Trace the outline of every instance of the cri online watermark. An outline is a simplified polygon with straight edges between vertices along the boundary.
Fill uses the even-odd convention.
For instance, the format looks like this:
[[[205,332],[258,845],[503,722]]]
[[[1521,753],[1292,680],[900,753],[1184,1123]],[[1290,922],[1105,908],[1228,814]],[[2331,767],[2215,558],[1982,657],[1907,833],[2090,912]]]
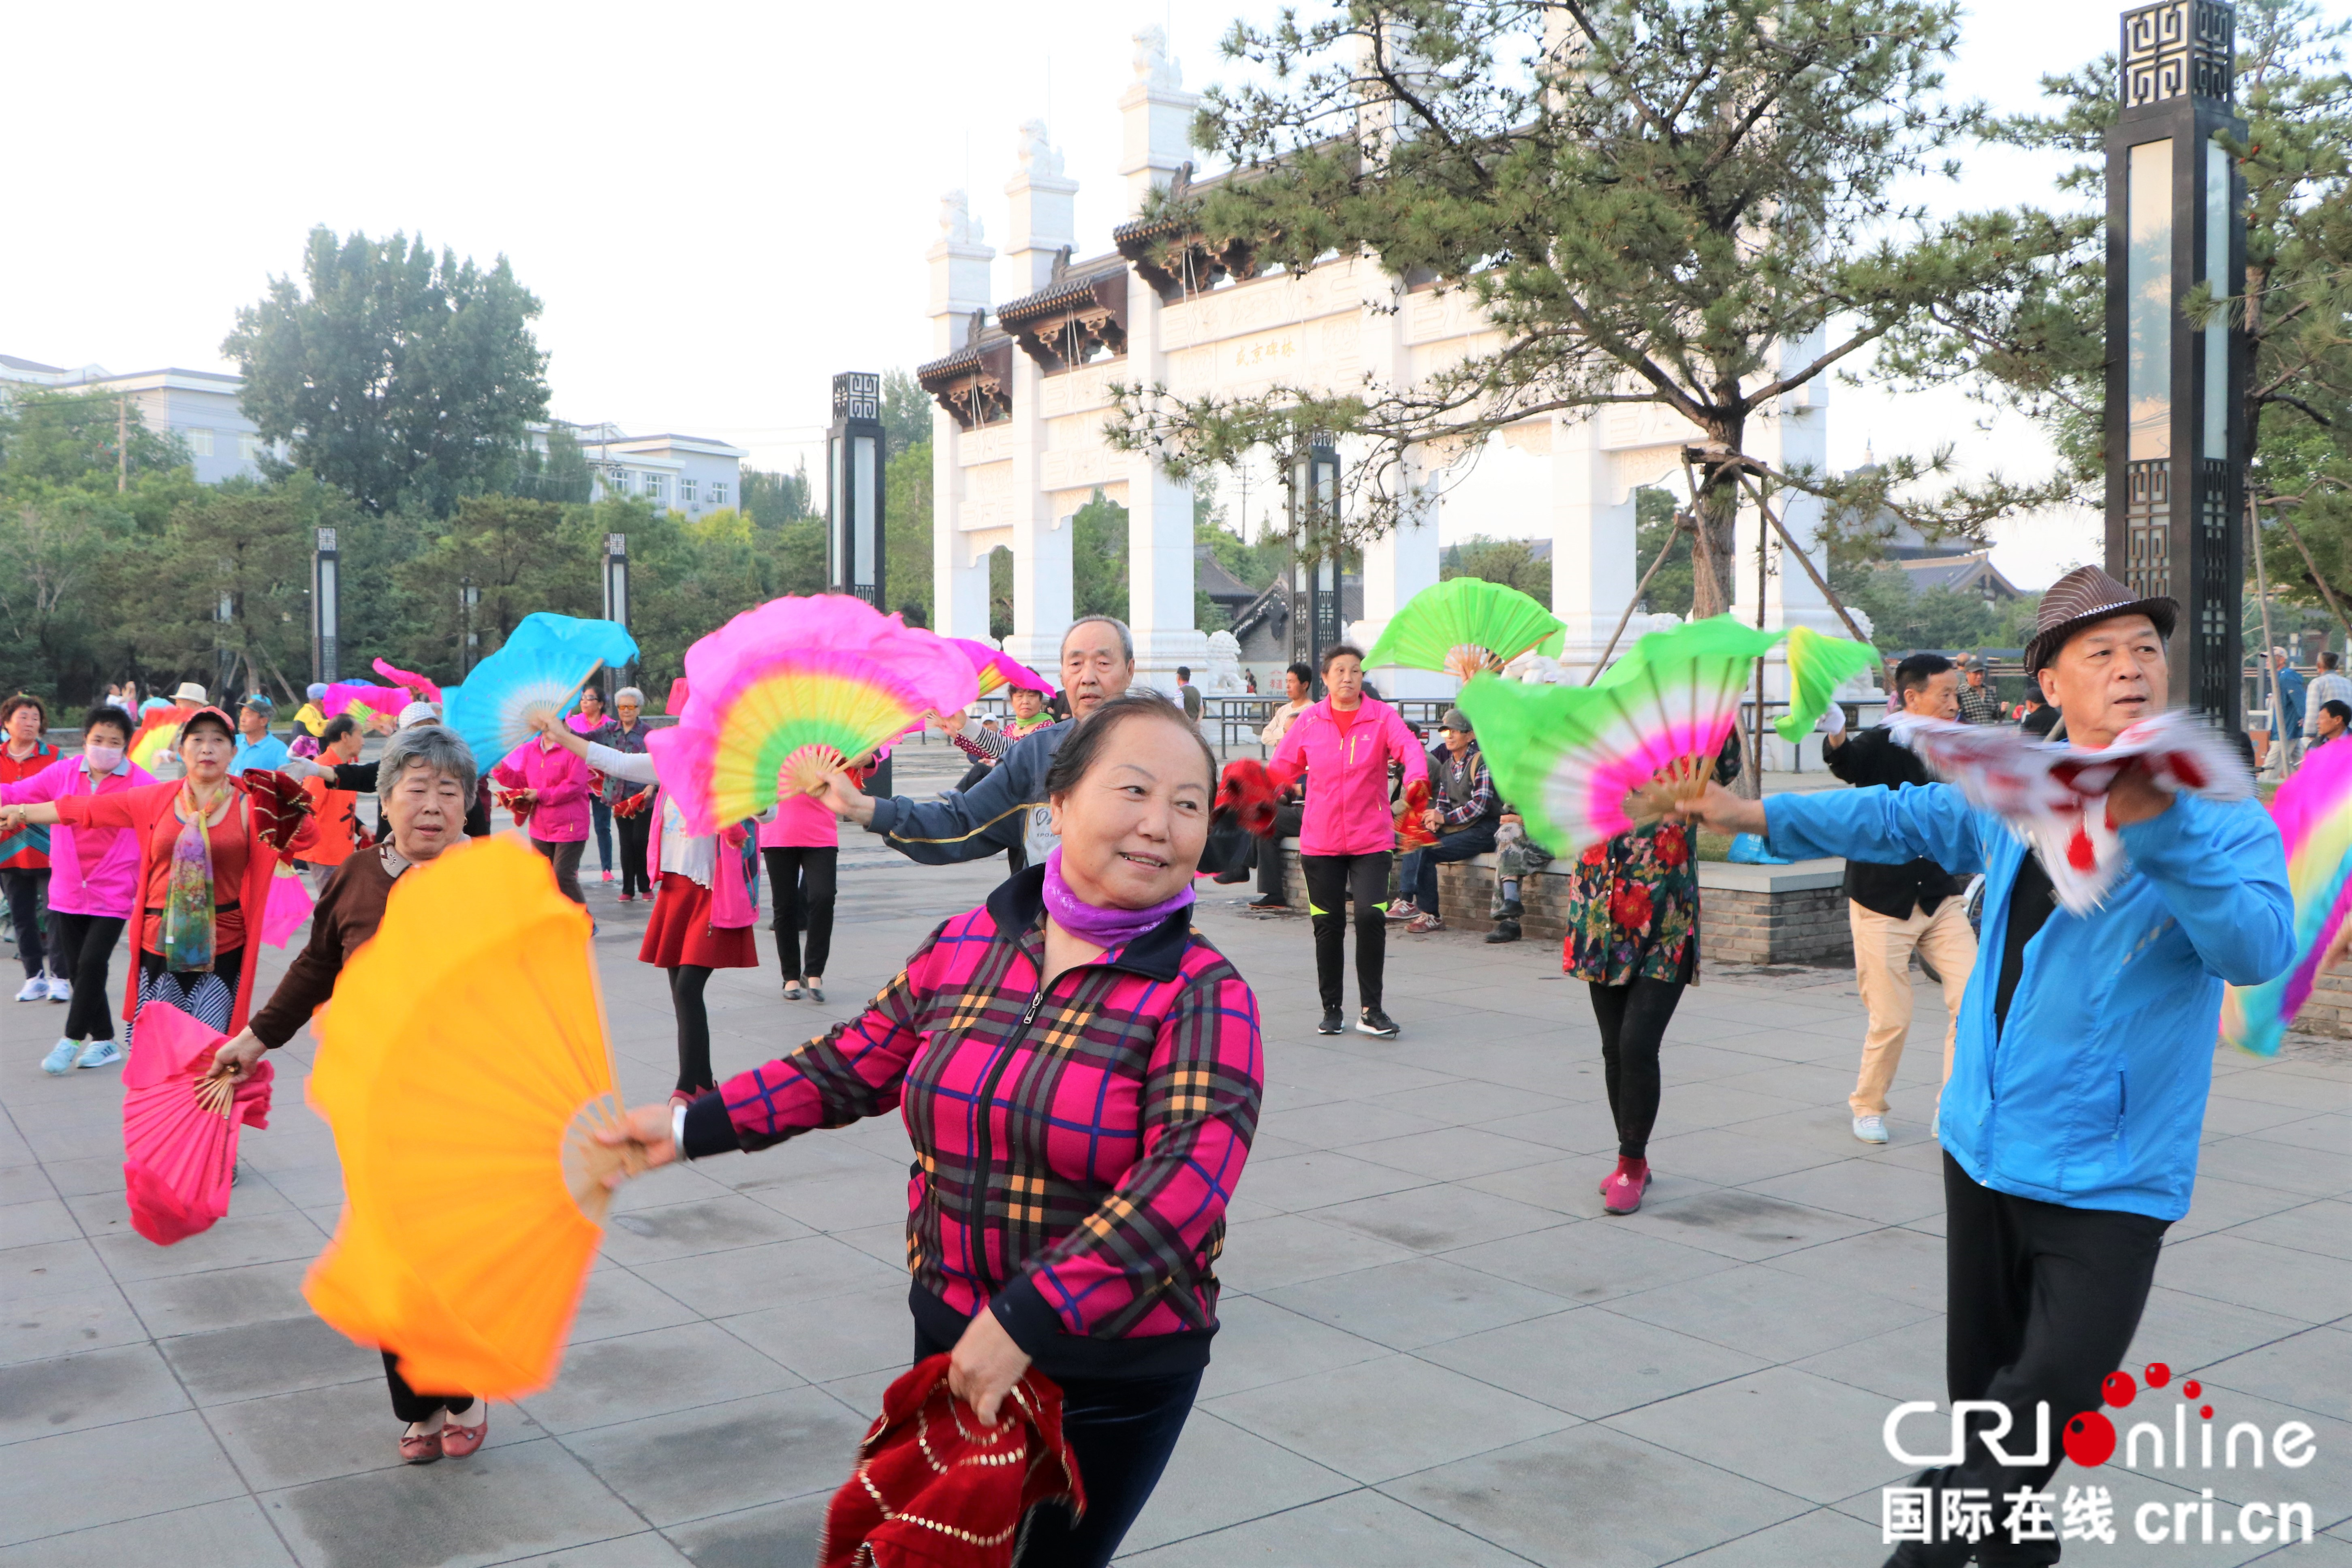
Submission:
[[[1882,1489],[1883,1542],[1979,1542],[1997,1534],[2014,1543],[2034,1541],[2117,1542],[2123,1511],[2140,1543],[2289,1543],[2314,1538],[2313,1507],[2305,1501],[2256,1502],[2216,1507],[2213,1489],[2202,1487],[2200,1498],[2118,1504],[2105,1486],[2069,1484],[2063,1494],[2021,1488],[1896,1486]],[[2286,1421],[2267,1433],[2251,1421],[2233,1422],[2217,1437],[2216,1412],[2196,1379],[2182,1382],[2170,1423],[2144,1419],[2132,1423],[2121,1438],[2123,1469],[2152,1474],[2199,1470],[2307,1467],[2317,1456],[2315,1429],[2302,1421]],[[1927,1469],[1963,1463],[1971,1416],[1982,1417],[1974,1435],[1997,1463],[2031,1469],[2051,1464],[2048,1405],[2038,1403],[2032,1449],[2018,1453],[2009,1441],[2014,1419],[2007,1406],[1992,1401],[1959,1401],[1949,1413],[1944,1453],[1916,1453],[1904,1447],[1900,1430],[1907,1420],[1938,1413],[1935,1401],[1898,1405],[1883,1426],[1885,1447],[1896,1462]],[[2115,1424],[2103,1411],[2084,1411],[2066,1421],[2061,1438],[2066,1458],[2086,1469],[2106,1465],[2119,1448]],[[2103,1404],[2117,1411],[2132,1405],[2141,1392],[2138,1381],[2120,1370],[2103,1380]],[[2163,1389],[2173,1381],[2168,1365],[2154,1362],[2142,1371],[2147,1389]]]

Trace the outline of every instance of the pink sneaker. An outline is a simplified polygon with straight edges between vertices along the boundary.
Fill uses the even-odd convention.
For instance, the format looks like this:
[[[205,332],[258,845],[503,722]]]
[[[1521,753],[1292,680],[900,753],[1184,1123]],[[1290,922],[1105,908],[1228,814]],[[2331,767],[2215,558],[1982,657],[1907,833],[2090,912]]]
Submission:
[[[1637,1212],[1652,1178],[1646,1161],[1621,1157],[1617,1169],[1601,1185],[1606,1212],[1612,1215],[1629,1215]]]

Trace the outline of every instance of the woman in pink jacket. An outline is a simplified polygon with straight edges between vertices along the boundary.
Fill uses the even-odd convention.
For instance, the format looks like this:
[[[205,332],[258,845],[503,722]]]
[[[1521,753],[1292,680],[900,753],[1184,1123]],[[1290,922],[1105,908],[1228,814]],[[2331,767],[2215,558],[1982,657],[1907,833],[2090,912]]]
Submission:
[[[824,1003],[823,978],[828,961],[837,888],[838,820],[819,796],[798,795],[779,801],[774,819],[760,826],[757,842],[772,887],[773,931],[785,999]],[[863,784],[863,768],[847,769],[853,782]],[[801,933],[807,934],[803,957]]]
[[[529,815],[527,831],[533,848],[550,860],[561,892],[574,902],[585,905],[584,896],[578,880],[578,870],[591,829],[589,764],[545,731],[537,738],[517,748],[490,773],[495,784],[509,793],[509,804],[525,805]]]
[[[59,1077],[75,1068],[110,1067],[125,1059],[114,1036],[108,986],[110,956],[132,909],[141,863],[137,835],[121,828],[73,827],[60,824],[51,828],[49,905],[61,942],[56,963],[69,978],[73,990],[62,1036],[42,1061],[44,1072]],[[79,758],[60,758],[43,772],[18,783],[0,785],[0,805],[47,803],[67,795],[110,795],[156,781],[126,757],[135,721],[121,709],[100,704],[84,717],[84,751]]]
[[[1342,900],[1352,899],[1356,910],[1359,1031],[1384,1038],[1395,1037],[1400,1028],[1381,1009],[1386,913],[1394,838],[1389,770],[1391,760],[1402,765],[1407,790],[1427,788],[1428,763],[1421,746],[1392,708],[1363,693],[1362,652],[1349,644],[1334,644],[1323,653],[1323,678],[1328,696],[1299,714],[1282,739],[1268,770],[1278,790],[1305,774],[1307,786],[1300,839],[1301,858],[1315,939],[1318,983],[1325,1013],[1318,1032],[1334,1036],[1343,1031],[1342,984],[1345,920]]]

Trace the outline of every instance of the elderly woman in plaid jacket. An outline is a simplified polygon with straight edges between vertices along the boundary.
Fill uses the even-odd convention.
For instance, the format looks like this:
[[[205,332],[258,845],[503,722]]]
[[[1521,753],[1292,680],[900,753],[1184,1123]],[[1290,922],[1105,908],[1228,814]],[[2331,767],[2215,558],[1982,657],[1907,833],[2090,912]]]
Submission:
[[[944,921],[858,1018],[677,1109],[644,1107],[605,1140],[637,1143],[647,1165],[759,1149],[813,1130],[898,1110],[917,1152],[908,1225],[915,1358],[950,1353],[950,1386],[988,1424],[1009,1389],[1033,1364],[1064,1389],[1064,1433],[1076,1457],[1087,1500],[1082,1520],[1044,1504],[1023,1528],[1023,1567],[1107,1564],[1164,1468],[1197,1392],[1215,1330],[1224,1216],[1254,1134],[1264,1079],[1255,997],[1231,963],[1191,926],[1192,879],[1205,837],[1216,773],[1208,749],[1181,710],[1155,693],[1133,692],[1104,704],[1055,754],[1045,785],[1061,847],[999,887],[985,905]]]

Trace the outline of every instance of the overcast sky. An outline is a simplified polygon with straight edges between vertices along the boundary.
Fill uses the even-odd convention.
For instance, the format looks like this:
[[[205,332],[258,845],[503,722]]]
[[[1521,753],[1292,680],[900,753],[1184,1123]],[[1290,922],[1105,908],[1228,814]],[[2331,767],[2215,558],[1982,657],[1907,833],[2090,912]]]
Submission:
[[[11,56],[42,68],[16,73],[11,243],[0,247],[0,352],[65,366],[226,368],[218,343],[272,275],[294,271],[310,226],[412,234],[484,260],[503,253],[546,307],[539,324],[559,418],[717,437],[750,448],[758,465],[790,467],[824,417],[833,372],[909,365],[930,353],[925,262],[942,189],[966,185],[991,242],[1002,244],[1016,125],[1043,116],[1076,180],[1079,253],[1103,250],[1121,211],[1117,108],[1138,26],[1165,25],[1190,89],[1232,74],[1215,46],[1233,14],[1271,14],[1260,0],[988,0],[540,6],[415,0],[395,8],[243,3],[196,8],[131,1],[106,6],[30,5],[11,16]],[[2036,78],[2112,49],[2120,6],[2077,0],[1977,0],[1950,73],[1953,91],[2022,110],[2037,100]],[[2048,456],[2030,427],[1974,431],[1975,410],[1956,397],[1895,399],[1839,388],[1831,405],[1837,467],[1952,437],[1972,465],[2039,473]],[[2035,584],[2097,548],[2084,520],[2043,520],[2005,534],[1996,559]],[[1937,192],[1937,205],[1993,205],[2048,191],[2048,166],[1974,153],[1962,184]]]

